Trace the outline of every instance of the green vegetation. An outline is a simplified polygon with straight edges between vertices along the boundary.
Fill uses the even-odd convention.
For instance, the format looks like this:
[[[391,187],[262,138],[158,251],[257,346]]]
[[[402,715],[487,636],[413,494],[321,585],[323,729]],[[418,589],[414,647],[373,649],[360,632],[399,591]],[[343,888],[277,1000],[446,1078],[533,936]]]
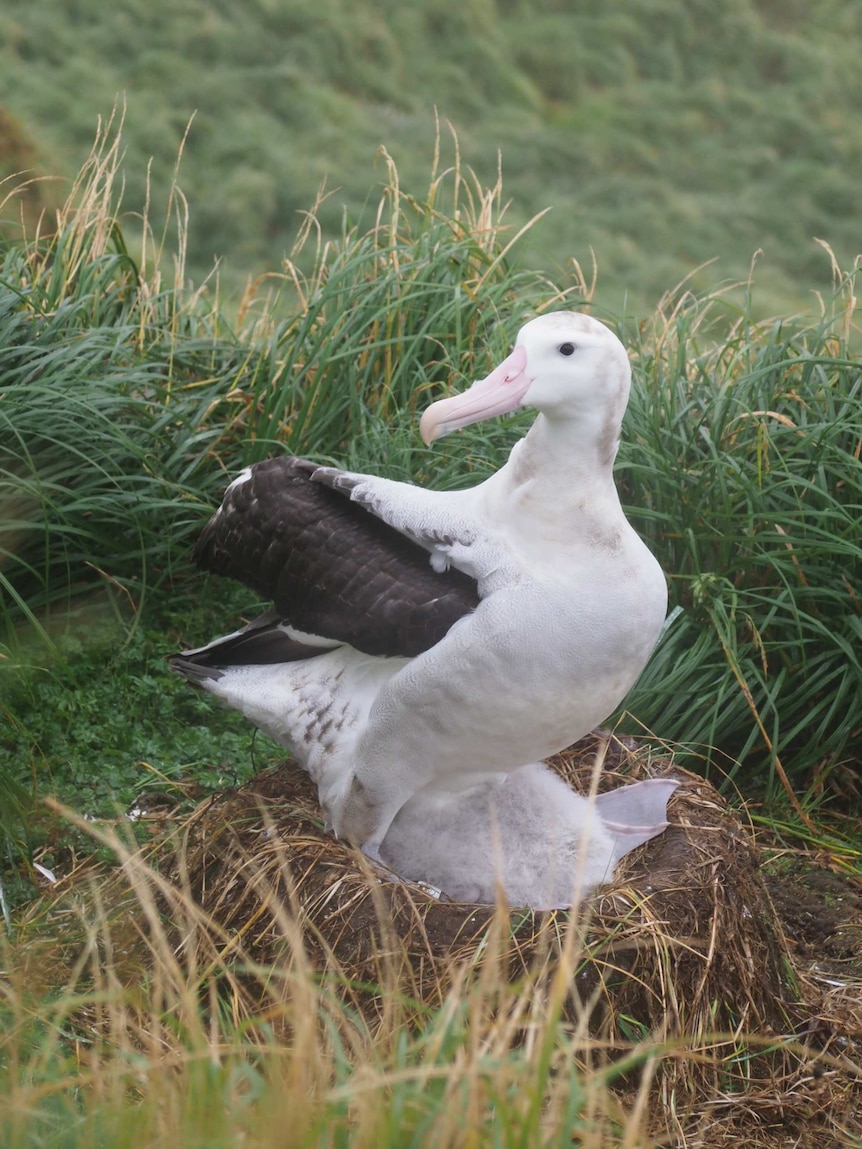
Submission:
[[[200,294],[162,283],[146,227],[141,264],[132,259],[115,213],[120,141],[104,139],[84,170],[48,245],[7,244],[0,283],[2,502],[0,589],[4,692],[13,782],[72,797],[89,812],[102,812],[158,779],[183,782],[190,771],[248,773],[238,721],[201,703],[167,673],[162,660],[172,647],[203,641],[254,606],[246,597],[190,572],[187,552],[230,474],[278,449],[447,488],[499,466],[524,417],[471,430],[427,450],[415,435],[416,412],[445,380],[462,384],[502,357],[520,323],[535,310],[585,295],[512,265],[500,234],[501,188],[484,189],[458,171],[438,176],[424,201],[402,192],[393,165],[373,229],[348,229],[337,243],[316,246],[304,274],[295,260],[266,296],[250,298],[238,324],[230,326]],[[860,752],[862,733],[850,717],[862,683],[859,535],[862,380],[850,347],[853,276],[842,279],[831,317],[758,326],[719,299],[684,295],[652,325],[621,332],[634,357],[635,384],[618,472],[632,518],[669,572],[675,614],[661,648],[627,704],[627,724],[735,771],[745,792],[776,795],[775,774],[789,776],[799,793]],[[294,246],[298,261],[318,234],[310,219]],[[435,205],[457,204],[457,220]]]
[[[336,242],[318,243],[314,218],[298,236],[284,272],[248,295],[238,319],[226,320],[208,295],[184,287],[182,227],[173,283],[148,219],[134,238],[118,222],[119,140],[102,139],[47,239],[7,240],[0,250],[0,896],[0,1142],[11,1149],[182,1145],[186,1149],[246,1146],[572,1145],[601,1149],[647,1144],[653,1081],[670,1064],[680,1083],[716,1060],[716,1040],[739,1049],[721,1068],[736,1089],[764,1045],[757,1035],[688,1033],[666,1046],[624,1016],[613,1044],[595,1041],[572,990],[586,960],[576,914],[557,951],[514,983],[504,962],[510,926],[502,917],[433,1007],[407,996],[385,969],[372,987],[327,962],[325,976],[313,966],[296,920],[270,891],[283,961],[263,968],[248,957],[241,934],[227,936],[128,842],[71,814],[32,815],[31,794],[59,793],[80,813],[103,815],[150,790],[180,805],[241,780],[274,752],[236,716],[220,712],[166,672],[165,653],[212,636],[255,608],[250,596],[191,571],[188,548],[231,473],[279,449],[448,487],[497,467],[528,415],[468,430],[427,451],[417,440],[416,411],[444,385],[461,385],[502,356],[523,319],[543,307],[588,305],[589,289],[522,270],[501,229],[502,194],[459,171],[438,176],[424,197],[402,191],[393,165],[372,225],[343,228]],[[665,742],[691,744],[694,758],[739,756],[738,786],[780,805],[779,765],[809,809],[829,796],[829,772],[861,759],[860,660],[862,372],[854,349],[853,274],[841,275],[822,318],[756,325],[750,309],[707,294],[670,296],[652,324],[619,323],[636,375],[618,473],[626,503],[670,575],[675,614],[659,652],[628,702],[628,722]],[[123,879],[76,880],[67,896],[26,905],[31,850],[40,865],[66,871],[118,859]],[[666,1125],[678,1129],[685,1103],[672,1088]],[[797,1047],[770,1034],[765,1053]],[[380,960],[405,963],[395,944]],[[626,1105],[608,1088],[625,1085]]]
[[[600,272],[598,303],[611,314],[649,314],[661,294],[710,259],[719,262],[694,276],[697,289],[746,278],[754,251],[763,248],[756,301],[759,315],[812,308],[811,290],[830,291],[829,267],[813,237],[826,239],[846,266],[858,251],[857,203],[862,149],[862,76],[858,64],[861,11],[855,0],[819,0],[818,4],[740,0],[721,5],[673,0],[628,0],[604,6],[573,0],[442,0],[429,4],[247,0],[231,5],[203,0],[123,0],[111,5],[82,0],[67,6],[7,0],[0,22],[0,170],[74,175],[89,150],[97,119],[107,117],[119,93],[126,101],[127,211],[140,212],[150,197],[158,219],[167,203],[179,145],[190,122],[180,181],[193,208],[188,267],[198,284],[222,257],[222,282],[234,292],[248,275],[270,272],[290,249],[297,222],[325,180],[331,194],[318,213],[327,238],[340,235],[343,213],[369,227],[378,196],[368,194],[375,151],[385,143],[410,188],[424,186],[435,135],[433,108],[456,126],[465,155],[485,185],[495,181],[500,150],[513,227],[552,205],[552,214],[522,245],[521,262],[566,277],[572,256],[588,267],[594,249]],[[63,191],[50,182],[30,187],[26,212],[63,201]],[[17,201],[2,213],[14,221]]]
[[[831,769],[860,758],[859,700],[862,695],[862,539],[858,528],[862,497],[862,370],[848,343],[853,302],[851,278],[833,316],[810,325],[777,322],[755,330],[743,316],[730,336],[711,344],[698,329],[709,314],[701,301],[687,301],[663,328],[640,341],[638,381],[629,414],[619,475],[635,521],[651,542],[671,580],[672,601],[683,609],[626,705],[651,730],[701,747],[734,775],[737,760],[744,764],[735,781],[750,797],[764,779],[755,762],[767,767],[770,790],[782,765],[800,788],[816,782],[819,792]]]

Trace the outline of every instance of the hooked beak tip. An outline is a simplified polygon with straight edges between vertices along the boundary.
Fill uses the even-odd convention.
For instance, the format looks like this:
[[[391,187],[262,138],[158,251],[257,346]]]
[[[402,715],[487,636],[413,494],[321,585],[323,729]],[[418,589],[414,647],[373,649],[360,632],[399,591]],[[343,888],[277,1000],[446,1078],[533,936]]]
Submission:
[[[428,418],[429,413],[432,409],[433,405],[423,413],[419,426],[420,437],[421,437],[426,446],[430,446],[434,441],[445,433],[443,425],[436,424],[432,418]]]

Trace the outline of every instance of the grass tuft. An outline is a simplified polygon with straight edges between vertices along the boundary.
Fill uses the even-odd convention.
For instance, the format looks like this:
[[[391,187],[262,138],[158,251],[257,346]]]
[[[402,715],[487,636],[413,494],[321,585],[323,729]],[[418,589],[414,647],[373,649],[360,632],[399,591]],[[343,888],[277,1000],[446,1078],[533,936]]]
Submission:
[[[745,763],[744,785],[764,785],[771,794],[782,777],[794,780],[804,804],[814,799],[832,766],[862,757],[862,728],[854,719],[862,689],[862,543],[857,526],[862,499],[862,370],[851,346],[855,275],[846,276],[829,312],[815,323],[791,320],[755,326],[743,314],[726,337],[716,340],[703,331],[716,304],[685,296],[661,329],[643,334],[635,345],[636,384],[626,427],[619,475],[633,522],[653,546],[670,578],[672,603],[681,608],[656,655],[626,704],[641,723],[708,756]]]

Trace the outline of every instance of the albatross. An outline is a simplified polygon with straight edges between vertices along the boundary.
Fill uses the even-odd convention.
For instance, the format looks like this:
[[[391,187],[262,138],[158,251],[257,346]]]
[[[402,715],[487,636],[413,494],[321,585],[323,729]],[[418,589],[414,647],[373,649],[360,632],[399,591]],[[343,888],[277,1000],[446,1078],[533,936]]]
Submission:
[[[538,416],[499,471],[465,491],[440,491],[285,456],[249,467],[232,482],[194,549],[199,568],[240,580],[273,602],[273,608],[236,633],[171,658],[172,669],[244,715],[294,754],[315,783],[329,828],[402,876],[436,887],[455,900],[492,901],[501,891],[511,905],[568,906],[611,876],[620,857],[666,828],[666,806],[676,782],[659,778],[588,797],[577,794],[543,763],[606,719],[634,684],[657,642],[667,607],[666,581],[659,565],[623,514],[612,472],[632,378],[626,349],[608,327],[585,314],[563,311],[540,315],[520,328],[512,353],[483,380],[426,408],[419,426],[425,444],[466,425],[529,406]]]

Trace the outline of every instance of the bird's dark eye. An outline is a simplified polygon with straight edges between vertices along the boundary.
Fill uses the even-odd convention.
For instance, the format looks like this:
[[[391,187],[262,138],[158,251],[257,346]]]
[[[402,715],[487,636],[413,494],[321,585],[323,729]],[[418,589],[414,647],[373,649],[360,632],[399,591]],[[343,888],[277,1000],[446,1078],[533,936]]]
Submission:
[[[576,351],[576,347],[573,343],[567,342],[559,346],[558,350],[560,354],[567,357],[572,355]]]

